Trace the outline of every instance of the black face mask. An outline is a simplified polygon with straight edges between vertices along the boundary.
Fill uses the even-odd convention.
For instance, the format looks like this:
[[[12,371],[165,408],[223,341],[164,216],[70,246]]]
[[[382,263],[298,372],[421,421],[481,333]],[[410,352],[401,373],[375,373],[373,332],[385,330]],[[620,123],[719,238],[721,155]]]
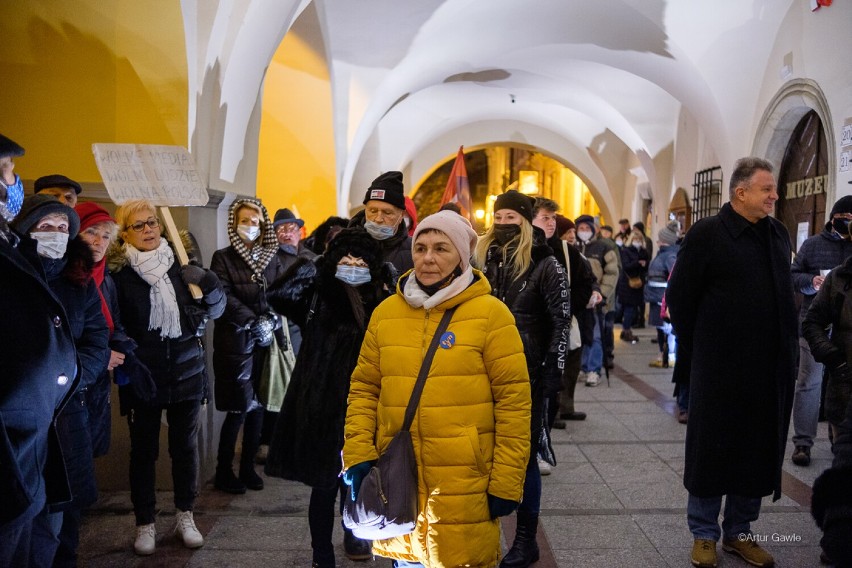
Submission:
[[[450,284],[457,277],[461,276],[462,272],[461,266],[459,264],[450,274],[437,282],[430,285],[426,285],[422,283],[415,277],[415,279],[419,287],[430,297],[443,288]]]
[[[493,235],[498,244],[504,245],[520,235],[520,225],[514,224],[493,224]]]
[[[832,220],[831,222],[833,230],[843,237],[846,238],[850,237],[849,227],[850,223],[850,219],[838,218]]]

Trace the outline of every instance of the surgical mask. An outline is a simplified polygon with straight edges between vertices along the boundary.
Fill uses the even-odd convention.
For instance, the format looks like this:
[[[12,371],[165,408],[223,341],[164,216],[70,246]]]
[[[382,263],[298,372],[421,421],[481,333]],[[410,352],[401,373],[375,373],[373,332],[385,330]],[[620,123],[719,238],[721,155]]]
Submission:
[[[850,224],[850,220],[842,218],[837,218],[832,220],[831,224],[834,231],[844,237],[848,237],[850,235],[849,228]]]
[[[583,242],[587,242],[592,238],[593,234],[592,232],[588,231],[578,231],[577,233],[577,237]]]
[[[58,232],[33,232],[29,235],[37,241],[37,251],[40,256],[52,259],[59,259],[63,257],[66,251],[69,237],[68,233]]]
[[[624,243],[622,239],[616,239],[615,241],[616,245],[620,247],[623,246]]]
[[[336,271],[335,277],[343,282],[352,286],[358,286],[370,282],[372,278],[368,267],[353,266],[347,265],[338,265]]]
[[[498,242],[501,245],[505,245],[520,234],[520,225],[514,224],[494,224],[493,231],[494,240]]]
[[[638,242],[633,242],[632,245],[637,250],[642,248],[642,244]]]
[[[260,234],[260,227],[256,226],[244,225],[238,225],[236,229],[237,234],[243,239],[248,242],[252,242],[256,240]]]
[[[395,235],[396,231],[396,226],[390,226],[378,224],[371,221],[365,221],[364,226],[365,230],[370,234],[370,236],[376,240],[385,240]]]

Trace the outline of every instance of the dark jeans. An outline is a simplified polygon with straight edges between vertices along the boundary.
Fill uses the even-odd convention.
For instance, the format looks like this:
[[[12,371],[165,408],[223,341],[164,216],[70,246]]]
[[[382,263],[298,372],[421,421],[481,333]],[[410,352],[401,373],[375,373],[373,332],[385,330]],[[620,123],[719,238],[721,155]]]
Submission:
[[[264,417],[264,409],[260,407],[247,413],[227,412],[220,434],[217,458],[217,470],[224,470],[231,469],[235,453],[236,443],[240,428],[243,427],[243,441],[240,462],[240,472],[254,469],[254,459],[259,446]]]
[[[66,567],[73,567],[77,566],[77,551],[79,544],[79,535],[82,513],[80,509],[71,507],[58,515],[62,515],[62,521],[61,528],[58,535],[59,543],[53,562],[53,568]]]
[[[198,492],[198,475],[199,463],[197,447],[200,400],[178,402],[170,405],[150,407],[141,406],[134,409],[128,414],[131,446],[130,471],[131,500],[133,504],[137,526],[155,523],[156,492],[156,464],[159,454],[159,439],[162,411],[165,410],[168,424],[168,441],[171,460],[175,507],[182,511],[191,511]]]
[[[526,475],[524,483],[522,500],[517,511],[532,514],[537,516],[540,511],[542,483],[537,461],[537,453],[531,453],[526,470]]]
[[[634,319],[637,312],[637,306],[627,304],[629,305],[624,305],[624,310],[623,321],[622,326],[624,331],[630,331],[634,323]]]

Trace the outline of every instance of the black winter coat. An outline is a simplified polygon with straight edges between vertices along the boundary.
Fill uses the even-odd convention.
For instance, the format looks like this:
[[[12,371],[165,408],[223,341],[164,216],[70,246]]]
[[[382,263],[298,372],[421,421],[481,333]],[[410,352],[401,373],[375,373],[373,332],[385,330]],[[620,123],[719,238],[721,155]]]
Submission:
[[[69,241],[67,253],[62,259],[54,260],[41,258],[51,288],[63,305],[70,323],[81,367],[81,380],[76,391],[57,418],[57,433],[64,457],[72,494],[73,508],[80,509],[93,505],[97,498],[97,488],[95,483],[92,440],[86,402],[87,391],[97,386],[98,377],[106,370],[110,357],[108,328],[102,312],[100,299],[95,282],[91,277],[92,253],[88,245],[78,237]]]
[[[786,444],[796,371],[797,337],[793,287],[790,271],[791,248],[786,228],[770,216],[753,225],[726,203],[717,215],[697,222],[683,239],[665,296],[680,349],[686,349],[691,360],[689,421],[687,426],[684,485],[693,496],[706,497],[733,494],[759,498],[774,492],[775,499],[780,497],[781,470]]]
[[[643,248],[639,249],[629,245],[625,245],[620,248],[622,267],[619,275],[619,279],[616,291],[619,300],[622,305],[627,305],[638,306],[644,303],[644,283],[648,270],[648,266],[650,258],[647,249]],[[643,282],[643,286],[639,288],[631,288],[628,283],[629,277],[637,277],[641,278]],[[639,262],[644,260],[644,265]]]
[[[195,301],[182,277],[179,263],[176,258],[167,273],[173,285],[180,310],[181,337],[175,338],[161,338],[159,329],[149,330],[150,310],[150,286],[128,265],[117,267],[113,274],[118,292],[118,300],[123,325],[127,333],[138,345],[135,352],[141,362],[148,367],[157,387],[157,396],[153,402],[146,403],[137,398],[129,386],[120,386],[119,393],[123,414],[140,405],[155,405],[162,406],[189,400],[207,401],[209,394],[204,344],[202,334],[208,319],[216,319],[224,312],[226,304],[225,292],[216,277],[211,278],[209,286],[202,286],[203,298]]]
[[[0,456],[0,531],[25,526],[51,501],[66,500],[70,498],[67,476],[58,444],[48,444],[48,438],[55,439],[54,417],[74,392],[79,379],[75,374],[77,360],[71,327],[62,305],[47,285],[43,270],[35,256],[35,242],[28,237],[17,237],[6,232],[5,222],[0,221],[0,310],[4,321],[0,328]]]
[[[834,424],[838,424],[842,421],[852,393],[852,385],[843,383],[833,376],[832,371],[844,363],[852,367],[852,256],[845,263],[830,272],[810,306],[802,324],[802,333],[809,345],[815,360],[826,365],[830,374],[829,380],[825,390],[825,409],[828,420]]]
[[[334,277],[335,262],[320,256],[315,262],[300,258],[278,285],[269,290],[269,300],[274,309],[297,323],[303,331],[303,342],[275,428],[265,470],[267,475],[299,481],[313,487],[335,488],[342,467],[341,454],[350,377],[355,367],[370,316],[377,305],[394,291],[395,272],[390,269],[382,270],[382,278],[356,288],[363,302],[365,317],[362,324],[357,321],[343,283]]]
[[[255,397],[255,391],[258,386],[263,363],[270,348],[256,346],[249,329],[252,323],[260,316],[271,311],[266,299],[265,287],[274,282],[285,272],[276,254],[264,270],[265,282],[256,282],[253,278],[253,271],[232,246],[214,252],[211,262],[211,270],[217,274],[227,297],[227,303],[223,316],[216,321],[213,336],[213,365],[215,377],[215,401],[217,410],[245,412]],[[279,328],[275,333],[279,346],[285,346],[285,337],[283,329]]]
[[[532,262],[527,272],[516,279],[511,278],[510,267],[504,265],[500,248],[493,244],[489,249],[483,271],[492,287],[492,294],[505,303],[515,318],[517,327],[523,343],[531,385],[532,398],[531,427],[532,455],[537,453],[542,424],[544,391],[557,392],[560,388],[570,326],[570,294],[564,269],[543,239],[543,233],[536,228],[536,237],[532,252]]]

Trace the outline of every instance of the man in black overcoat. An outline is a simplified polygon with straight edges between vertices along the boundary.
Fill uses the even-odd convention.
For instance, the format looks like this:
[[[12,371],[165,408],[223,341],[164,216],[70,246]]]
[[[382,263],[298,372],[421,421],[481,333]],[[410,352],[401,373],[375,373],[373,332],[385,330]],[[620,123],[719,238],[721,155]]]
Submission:
[[[715,216],[699,220],[684,237],[665,296],[679,344],[691,357],[691,392],[685,456],[684,484],[689,493],[688,524],[694,538],[691,563],[700,567],[716,566],[716,541],[722,536],[723,550],[739,555],[755,566],[774,566],[772,556],[757,545],[760,536],[751,534],[749,525],[759,517],[762,496],[780,497],[781,471],[792,405],[797,345],[797,324],[790,264],[792,251],[786,227],[771,216],[778,193],[770,162],[757,158],[744,158],[736,162],[729,184],[729,200]],[[722,496],[727,496],[721,532],[718,522]]]
[[[57,537],[61,516],[48,514],[47,505],[70,500],[70,489],[55,430],[55,418],[74,390],[77,382],[77,358],[70,327],[65,311],[46,283],[36,256],[35,242],[28,237],[20,237],[9,230],[5,220],[0,218],[0,352],[0,566],[51,566],[58,543]]]

